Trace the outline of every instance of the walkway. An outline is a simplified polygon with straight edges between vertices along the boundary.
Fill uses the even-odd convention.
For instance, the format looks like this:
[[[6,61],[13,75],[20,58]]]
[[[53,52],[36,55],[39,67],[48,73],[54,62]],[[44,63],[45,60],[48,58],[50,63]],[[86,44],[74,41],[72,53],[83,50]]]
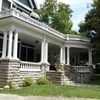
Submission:
[[[58,97],[49,97],[35,96],[25,96],[27,97],[23,96],[12,95],[4,94],[0,94],[0,100],[100,100],[98,99],[93,99],[79,98],[72,98]]]

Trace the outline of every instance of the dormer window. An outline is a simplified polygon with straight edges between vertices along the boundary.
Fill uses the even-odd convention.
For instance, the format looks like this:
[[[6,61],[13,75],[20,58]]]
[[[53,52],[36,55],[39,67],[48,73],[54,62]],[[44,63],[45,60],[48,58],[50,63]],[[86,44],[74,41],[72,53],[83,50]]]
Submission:
[[[2,5],[2,10],[5,10],[10,9],[10,5],[11,3],[7,0],[3,0]]]
[[[20,2],[31,8],[31,6],[29,0],[19,0]]]

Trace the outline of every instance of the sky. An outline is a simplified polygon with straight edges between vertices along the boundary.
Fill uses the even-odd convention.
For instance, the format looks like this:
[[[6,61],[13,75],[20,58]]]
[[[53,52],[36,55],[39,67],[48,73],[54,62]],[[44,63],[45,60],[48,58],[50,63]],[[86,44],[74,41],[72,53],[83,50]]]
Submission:
[[[78,24],[82,21],[84,21],[84,18],[89,9],[88,6],[88,5],[92,3],[93,0],[58,0],[58,2],[62,2],[70,5],[70,7],[73,11],[71,21],[72,19],[73,25],[72,29],[76,31],[80,30],[79,29]],[[38,8],[40,4],[44,4],[42,3],[46,0],[36,0],[37,2]]]

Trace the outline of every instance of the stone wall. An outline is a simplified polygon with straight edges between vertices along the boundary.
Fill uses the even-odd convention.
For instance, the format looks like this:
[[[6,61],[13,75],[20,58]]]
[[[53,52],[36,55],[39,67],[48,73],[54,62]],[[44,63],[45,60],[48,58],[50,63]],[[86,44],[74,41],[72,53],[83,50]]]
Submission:
[[[20,71],[21,78],[22,80],[26,77],[28,77],[32,78],[33,82],[34,81],[40,77],[44,77],[44,73],[41,71]]]
[[[18,60],[14,60],[4,59],[0,59],[0,87],[4,87],[3,86],[11,84],[13,88],[14,87],[19,87],[19,86],[21,83],[20,70],[19,72],[20,65],[20,61]]]
[[[64,83],[64,72],[59,72],[53,71],[49,71],[47,72],[46,73],[46,77],[51,81],[56,84],[60,84],[63,85]]]
[[[91,77],[91,73],[89,72],[76,72],[75,75],[75,82],[78,83],[88,83],[89,82]]]
[[[90,68],[90,72],[82,71],[84,72],[78,72],[74,70],[76,69],[72,66],[65,65],[64,67],[65,75],[66,76],[68,77],[70,81],[73,81],[73,83],[87,83],[91,80],[90,79],[92,73],[91,66]]]

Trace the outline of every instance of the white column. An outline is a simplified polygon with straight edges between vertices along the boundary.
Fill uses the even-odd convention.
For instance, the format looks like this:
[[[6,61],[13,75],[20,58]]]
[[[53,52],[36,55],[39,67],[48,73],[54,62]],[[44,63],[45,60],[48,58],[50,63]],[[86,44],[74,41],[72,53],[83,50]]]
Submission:
[[[45,37],[44,38],[43,42],[42,40],[41,49],[41,62],[46,63],[48,63],[48,43]]]
[[[44,41],[42,41],[41,46],[41,62],[44,62]]]
[[[2,1],[4,0],[0,0],[0,13],[2,10]]]
[[[60,49],[60,62],[61,64],[65,64],[65,47],[63,45]]]
[[[89,65],[92,65],[92,52],[91,48],[88,52],[89,56]]]
[[[49,42],[45,41],[45,63],[48,63],[48,43]]]
[[[69,51],[70,47],[68,45],[67,48],[67,65],[70,65],[70,52]]]
[[[63,48],[61,46],[60,51],[60,62],[62,65],[63,61]]]
[[[65,64],[65,45],[63,48],[63,64]]]
[[[18,33],[16,32],[14,33],[14,37],[13,50],[13,58],[16,59],[17,59],[17,55],[18,47]]]
[[[2,58],[5,58],[6,56],[7,44],[7,34],[8,33],[4,32],[3,42],[2,53]]]
[[[12,58],[11,54],[12,56],[12,40],[13,32],[11,31],[9,32],[9,36],[8,47],[8,56],[6,57],[11,58]]]

